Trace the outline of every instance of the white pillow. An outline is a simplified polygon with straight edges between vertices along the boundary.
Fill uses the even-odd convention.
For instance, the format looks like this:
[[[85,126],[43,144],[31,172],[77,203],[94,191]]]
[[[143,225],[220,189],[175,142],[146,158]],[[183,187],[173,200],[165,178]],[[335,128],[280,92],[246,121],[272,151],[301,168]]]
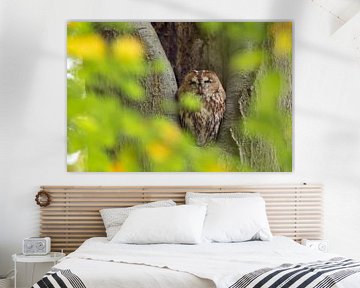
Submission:
[[[102,217],[104,225],[106,229],[107,237],[108,240],[111,240],[119,230],[131,211],[137,209],[142,208],[165,207],[176,206],[175,202],[171,200],[165,200],[163,201],[159,201],[142,204],[126,208],[116,208],[102,209],[99,211]]]
[[[239,242],[258,239],[261,240],[271,240],[272,236],[269,226],[266,213],[265,202],[262,197],[246,197],[248,198],[226,199],[212,199],[208,201],[207,212],[204,224],[203,232],[203,236],[206,241],[217,242]]]
[[[247,192],[241,193],[203,193],[191,192],[187,192],[185,198],[185,203],[188,204],[206,204],[212,199],[224,198],[227,199],[239,198],[254,197],[258,197],[261,195],[258,193]]]
[[[141,209],[133,210],[128,217],[119,231],[110,242],[117,243],[142,244],[170,243],[187,244],[196,244],[201,242],[202,230],[206,212],[206,205],[179,205],[181,206],[146,209]]]

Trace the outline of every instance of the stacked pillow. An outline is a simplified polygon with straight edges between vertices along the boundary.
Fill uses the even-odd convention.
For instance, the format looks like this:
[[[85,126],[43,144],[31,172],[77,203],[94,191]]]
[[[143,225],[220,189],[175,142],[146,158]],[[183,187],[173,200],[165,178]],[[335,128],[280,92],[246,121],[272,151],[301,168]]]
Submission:
[[[116,235],[127,218],[132,211],[141,208],[167,207],[176,206],[175,202],[171,200],[167,200],[163,201],[159,201],[142,204],[126,208],[115,208],[103,209],[99,211],[103,220],[104,225],[106,229],[107,239],[110,240]]]
[[[207,214],[205,220],[203,231],[203,236],[206,241],[211,242],[241,242],[251,240],[271,240],[272,236],[268,222],[266,212],[265,202],[261,196],[257,193],[223,193],[212,194],[192,193],[186,197],[187,204],[194,205],[207,204]]]
[[[170,244],[199,244],[202,239],[202,230],[206,213],[206,205],[181,205],[174,207],[168,207],[145,209],[138,209],[131,212],[121,229],[112,240],[113,243],[149,244],[165,243]]]
[[[100,211],[106,228],[109,240],[114,243],[145,244],[167,243],[180,244],[198,244],[203,241],[210,242],[240,242],[252,240],[271,240],[272,236],[266,215],[265,200],[257,193],[197,193],[187,192],[186,197],[186,205],[175,206],[175,201],[162,201],[126,208],[104,209]],[[112,220],[105,223],[110,214]],[[103,210],[115,210],[114,212]]]

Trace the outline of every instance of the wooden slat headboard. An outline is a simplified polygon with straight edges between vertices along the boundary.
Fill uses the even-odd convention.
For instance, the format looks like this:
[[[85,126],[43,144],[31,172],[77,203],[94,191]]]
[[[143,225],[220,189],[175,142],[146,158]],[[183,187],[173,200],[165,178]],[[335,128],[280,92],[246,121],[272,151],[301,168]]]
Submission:
[[[48,236],[52,238],[52,251],[58,251],[62,249],[66,252],[74,251],[86,239],[97,236],[105,236],[105,229],[98,209],[114,207],[128,207],[138,204],[167,199],[172,199],[179,204],[184,204],[185,192],[205,192],[209,193],[228,192],[259,192],[266,201],[267,211],[271,229],[274,235],[282,235],[290,237],[296,241],[303,239],[322,239],[323,210],[322,205],[322,187],[318,185],[309,185],[302,184],[296,185],[246,186],[146,186],[142,187],[130,186],[44,186],[40,187],[51,195],[51,205],[41,209],[40,225],[42,237]]]

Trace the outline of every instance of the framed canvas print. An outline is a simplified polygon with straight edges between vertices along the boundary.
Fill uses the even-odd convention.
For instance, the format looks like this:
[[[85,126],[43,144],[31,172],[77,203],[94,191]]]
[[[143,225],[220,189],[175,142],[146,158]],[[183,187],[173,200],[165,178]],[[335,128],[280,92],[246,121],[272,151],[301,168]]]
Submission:
[[[292,171],[292,22],[89,22],[69,21],[67,25],[67,170],[86,172],[275,172]]]

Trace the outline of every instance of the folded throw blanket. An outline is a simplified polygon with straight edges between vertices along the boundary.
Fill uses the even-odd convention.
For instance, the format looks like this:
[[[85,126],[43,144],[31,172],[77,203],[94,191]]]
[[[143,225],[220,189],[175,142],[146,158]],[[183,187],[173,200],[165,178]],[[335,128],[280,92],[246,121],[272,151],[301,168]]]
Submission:
[[[68,269],[64,270],[58,269],[53,268],[52,270],[47,273],[44,277],[31,287],[34,288],[59,288],[57,287],[66,288],[86,288],[82,281],[78,276],[74,274]]]
[[[243,276],[228,288],[279,288],[283,287],[290,288],[330,288],[343,279],[355,273],[360,273],[360,263],[351,259],[339,258],[334,258],[327,261],[320,261],[309,263],[293,265],[294,264],[285,264],[275,268],[267,268],[258,270],[247,274]]]

